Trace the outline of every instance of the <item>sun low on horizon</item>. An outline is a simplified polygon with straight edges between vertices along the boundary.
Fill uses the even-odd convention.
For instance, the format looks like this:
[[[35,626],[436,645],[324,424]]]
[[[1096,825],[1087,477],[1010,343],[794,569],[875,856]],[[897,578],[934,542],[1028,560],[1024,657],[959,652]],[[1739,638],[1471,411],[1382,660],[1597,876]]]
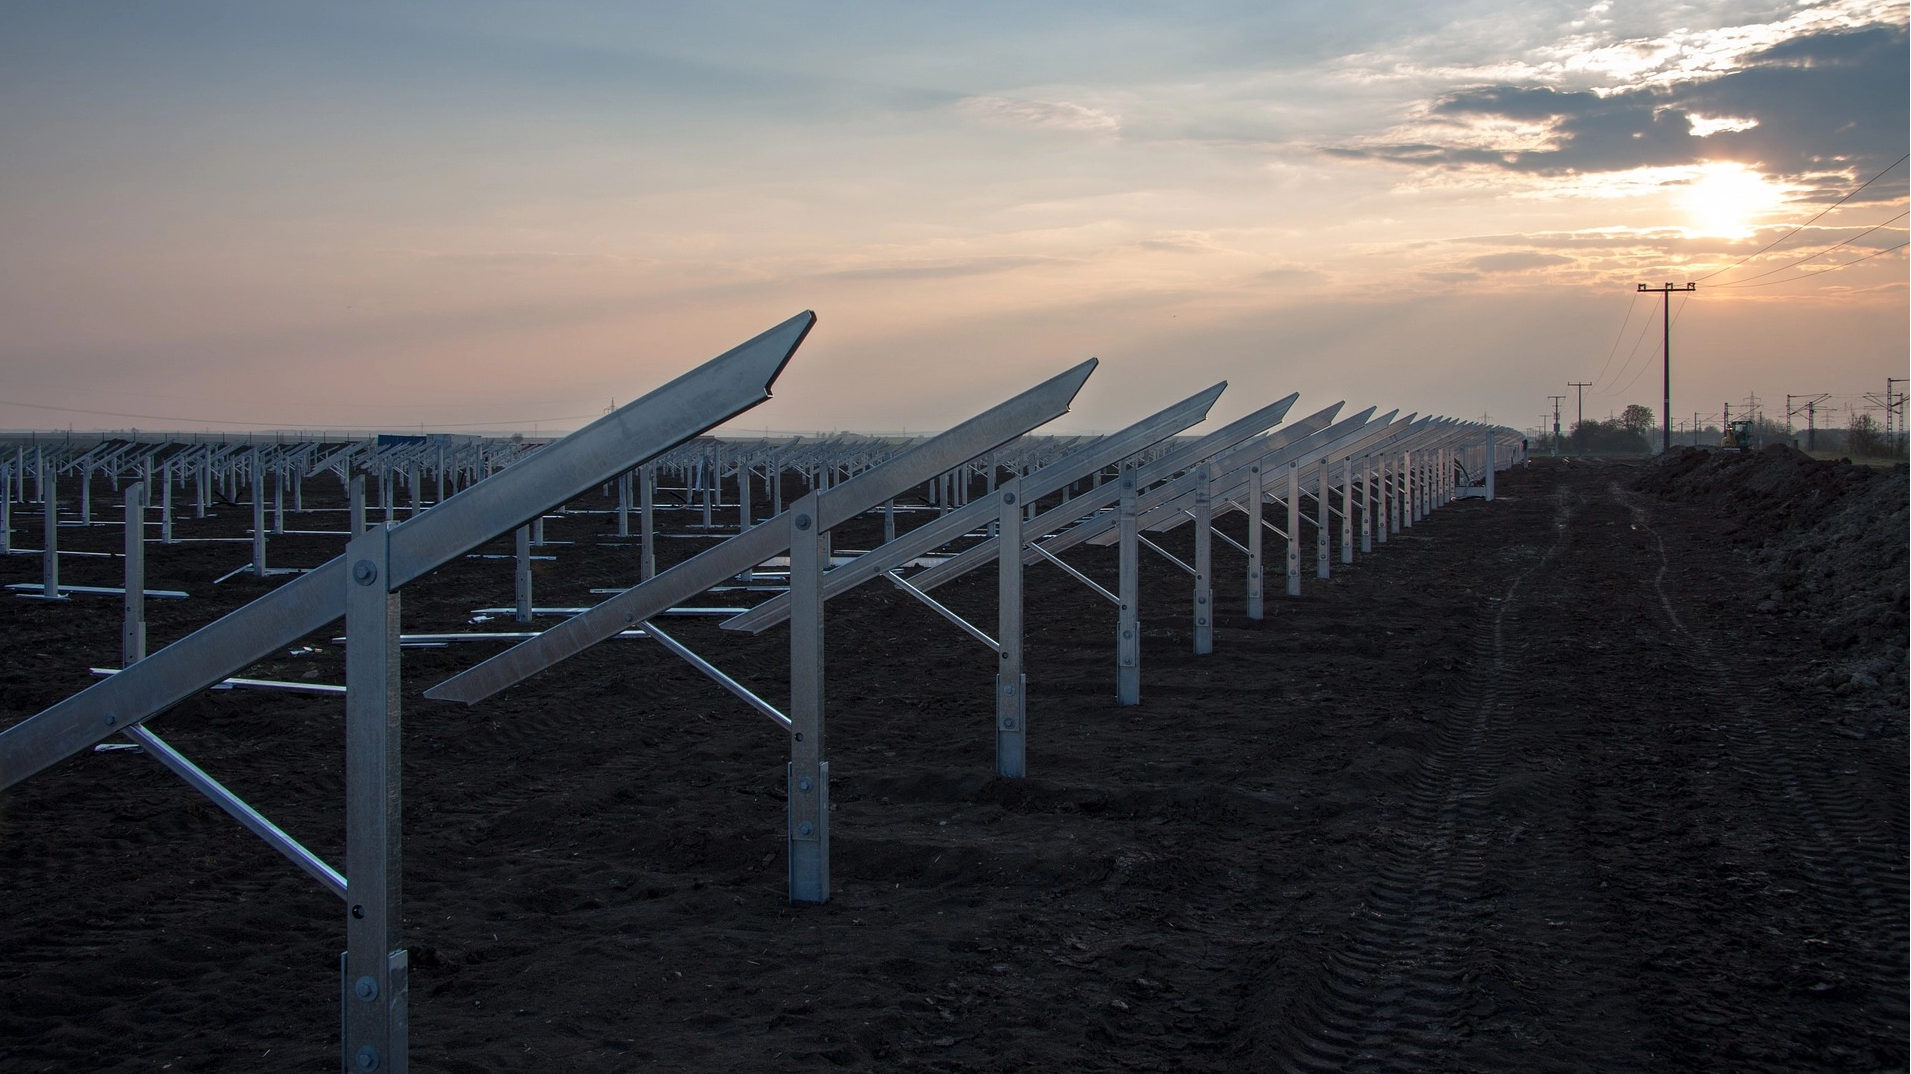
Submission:
[[[560,428],[808,307],[822,320],[767,420],[778,428],[930,428],[1049,360],[1104,357],[1123,414],[1152,403],[1162,379],[1189,369],[1269,390],[1529,417],[1534,403],[1606,362],[1639,281],[1702,279],[1702,298],[1682,319],[1686,384],[1706,398],[1872,389],[1905,370],[1908,11],[1905,0],[1738,0],[1677,11],[1636,3],[1244,5],[1208,0],[1173,9],[1063,2],[1010,9],[790,9],[748,1],[684,7],[579,0],[549,9],[444,0],[389,6],[180,3],[166,6],[16,5],[0,14],[0,280],[0,428]],[[1798,372],[1800,347],[1835,333],[1837,352]]]
[[[1787,188],[1751,167],[1735,162],[1707,162],[1697,166],[1697,176],[1684,187],[1677,200],[1686,217],[1691,235],[1725,239],[1743,239],[1755,234],[1760,226],[1788,207],[1787,200],[1798,188]]]

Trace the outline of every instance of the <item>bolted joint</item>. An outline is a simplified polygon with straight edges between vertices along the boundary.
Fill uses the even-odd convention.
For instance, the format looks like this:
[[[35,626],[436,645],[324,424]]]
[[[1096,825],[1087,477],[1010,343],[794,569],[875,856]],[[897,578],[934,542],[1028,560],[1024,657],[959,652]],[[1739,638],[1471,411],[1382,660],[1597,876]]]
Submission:
[[[379,993],[379,985],[375,978],[369,975],[363,975],[354,983],[354,994],[362,1001],[371,1002],[375,1000]]]
[[[370,559],[361,559],[352,566],[352,578],[358,585],[372,585],[377,579],[379,574],[377,566]]]
[[[1003,494],[1003,502],[1006,504],[1014,504],[1017,499],[1016,494],[1012,492],[1008,492]]]
[[[377,1049],[368,1045],[360,1048],[355,1055],[355,1061],[358,1071],[370,1072],[378,1070],[381,1064],[381,1057]]]
[[[808,531],[811,527],[813,523],[811,517],[807,514],[798,514],[794,520],[795,528],[800,531]]]

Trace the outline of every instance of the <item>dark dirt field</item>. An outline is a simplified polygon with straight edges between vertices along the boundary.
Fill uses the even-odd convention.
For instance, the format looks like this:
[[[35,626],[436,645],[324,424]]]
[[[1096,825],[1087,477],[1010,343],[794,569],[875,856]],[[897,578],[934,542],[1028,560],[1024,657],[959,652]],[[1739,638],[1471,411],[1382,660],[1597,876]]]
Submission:
[[[1321,583],[1307,536],[1302,598],[1271,598],[1264,623],[1242,618],[1242,559],[1217,541],[1217,651],[1190,656],[1186,577],[1143,550],[1143,704],[1114,707],[1113,609],[1053,568],[1029,567],[1030,779],[993,779],[988,652],[886,585],[832,601],[828,619],[834,899],[820,908],[785,904],[782,732],[648,641],[613,641],[475,708],[425,701],[418,692],[493,651],[488,644],[405,652],[405,865],[412,1063],[420,1071],[792,1070],[1904,1071],[1907,1061],[1907,791],[1903,473],[1803,472],[1811,504],[1879,502],[1875,544],[1896,568],[1848,557],[1831,508],[1805,510],[1760,483],[1765,461],[1673,460],[1657,467],[1543,462],[1504,477],[1498,502],[1458,501]],[[0,797],[0,1071],[336,1070],[342,905],[148,757],[113,751],[58,764]],[[199,694],[151,727],[336,865],[342,861],[342,704],[335,699],[238,690]],[[119,599],[87,596],[52,605],[3,596],[0,605],[0,727],[85,687],[88,665],[118,662]],[[247,544],[149,545],[149,586],[189,590],[189,602],[148,602],[154,649],[270,584],[211,580],[247,561]],[[538,604],[589,604],[588,588],[632,582],[637,549],[599,513],[549,522],[555,562],[537,563]],[[510,562],[463,558],[404,591],[407,630],[465,630],[473,609],[511,602]],[[775,701],[786,696],[787,632],[731,636],[707,620],[674,620],[680,637]],[[247,675],[342,683],[336,629]],[[274,537],[274,563],[311,566],[339,552],[343,537]],[[994,574],[984,569],[946,590],[949,602],[992,624]],[[180,535],[242,535],[250,511],[228,506]],[[118,585],[117,562],[71,558],[65,581]],[[62,532],[70,547],[114,549],[117,527]],[[38,581],[36,557],[0,559],[0,582]],[[1112,585],[1113,549],[1070,555]],[[19,512],[16,543],[37,547],[38,515]],[[836,544],[869,548],[871,523],[857,522]],[[337,512],[298,518],[300,528],[344,528]],[[702,544],[672,537],[666,563]]]

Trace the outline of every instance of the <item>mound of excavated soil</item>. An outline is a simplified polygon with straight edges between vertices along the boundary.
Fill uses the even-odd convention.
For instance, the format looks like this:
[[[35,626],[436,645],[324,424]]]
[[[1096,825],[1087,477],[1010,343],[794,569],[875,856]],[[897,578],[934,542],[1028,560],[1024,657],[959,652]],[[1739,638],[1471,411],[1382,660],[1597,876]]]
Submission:
[[[1902,465],[1886,470],[1857,466],[1847,461],[1819,461],[1788,447],[1775,445],[1749,455],[1686,448],[1660,458],[1637,482],[1638,489],[1717,511],[1719,536],[1744,547],[1767,589],[1743,595],[1747,610],[1794,621],[1801,635],[1815,637],[1827,657],[1814,663],[1809,677],[1848,696],[1871,698],[1902,709],[1906,690],[1908,470]]]

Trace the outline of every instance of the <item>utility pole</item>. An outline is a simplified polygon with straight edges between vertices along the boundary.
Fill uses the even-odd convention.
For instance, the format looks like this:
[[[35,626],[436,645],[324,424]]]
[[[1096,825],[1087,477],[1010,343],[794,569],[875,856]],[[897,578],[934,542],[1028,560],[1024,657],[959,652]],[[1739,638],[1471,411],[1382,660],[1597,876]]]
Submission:
[[[1911,378],[1895,378],[1887,377],[1886,406],[1886,431],[1889,438],[1894,432],[1897,438],[1903,438],[1906,431],[1905,420],[1905,393],[1898,391],[1894,388],[1894,384],[1911,382]],[[1897,420],[1894,426],[1892,419],[1894,412]]]
[[[1670,445],[1670,326],[1669,297],[1672,292],[1692,292],[1696,290],[1696,283],[1688,282],[1681,288],[1669,282],[1657,288],[1644,284],[1636,285],[1639,293],[1661,293],[1663,297],[1662,310],[1662,323],[1664,327],[1664,389],[1662,417],[1662,451],[1669,451]]]
[[[1786,395],[1787,418],[1788,428],[1793,416],[1802,411],[1806,414],[1808,422],[1806,451],[1815,450],[1815,404],[1828,398],[1830,393],[1817,393],[1808,395],[1802,394],[1796,395],[1790,394]],[[1794,405],[1793,399],[1804,400]]]
[[[1578,415],[1575,427],[1576,433],[1584,420],[1583,407],[1583,388],[1591,386],[1592,382],[1568,382],[1568,386],[1577,388],[1577,399]]]
[[[1559,453],[1561,444],[1560,409],[1564,396],[1559,394],[1558,396],[1547,396],[1553,405],[1552,422],[1555,456]]]

